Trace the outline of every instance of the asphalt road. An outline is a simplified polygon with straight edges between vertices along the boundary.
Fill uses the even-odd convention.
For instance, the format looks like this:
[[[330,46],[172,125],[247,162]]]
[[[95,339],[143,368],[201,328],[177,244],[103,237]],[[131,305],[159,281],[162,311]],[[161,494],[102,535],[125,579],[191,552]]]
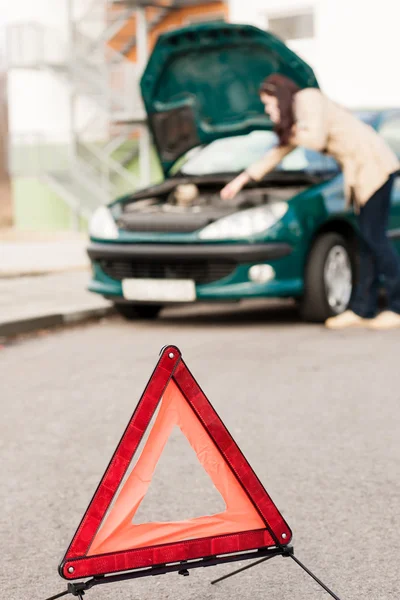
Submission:
[[[329,332],[320,327],[300,324],[290,308],[231,307],[171,311],[155,323],[126,323],[118,318],[21,340],[0,350],[1,409],[0,586],[2,600],[42,600],[66,588],[57,573],[57,566],[154,367],[161,347],[170,343],[178,345],[190,367],[293,530],[295,550],[299,558],[324,579],[343,600],[388,600],[400,597],[398,532],[400,511],[400,483],[399,332],[379,333],[367,331]],[[188,578],[170,575],[94,589],[84,598],[103,599],[255,600],[310,600],[328,597],[289,559],[277,558],[212,588],[210,580],[233,569],[229,565],[196,571]],[[189,451],[181,450],[184,440],[172,440],[163,459],[142,517],[170,519],[201,515],[217,506],[219,501]]]

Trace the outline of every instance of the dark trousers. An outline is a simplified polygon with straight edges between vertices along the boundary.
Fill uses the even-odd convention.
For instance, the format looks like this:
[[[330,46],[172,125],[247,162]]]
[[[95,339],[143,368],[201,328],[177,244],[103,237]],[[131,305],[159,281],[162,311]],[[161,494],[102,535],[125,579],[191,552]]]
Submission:
[[[355,313],[364,318],[372,318],[376,315],[378,307],[378,297],[382,275],[387,294],[388,309],[400,314],[400,258],[393,247],[387,235],[391,196],[395,176],[391,176],[388,180],[369,200],[360,210],[358,221],[360,233],[360,257],[359,278],[351,308]]]

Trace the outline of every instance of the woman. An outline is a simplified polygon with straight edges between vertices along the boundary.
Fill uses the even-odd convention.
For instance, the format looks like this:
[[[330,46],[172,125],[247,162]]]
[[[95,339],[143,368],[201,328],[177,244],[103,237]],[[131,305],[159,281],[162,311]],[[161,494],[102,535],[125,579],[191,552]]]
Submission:
[[[395,174],[400,168],[399,161],[381,137],[369,126],[360,121],[349,112],[329,99],[317,89],[311,88],[300,90],[293,81],[278,73],[268,77],[260,87],[260,96],[266,111],[275,125],[275,131],[279,140],[279,144],[227,185],[220,194],[223,199],[230,200],[251,180],[259,181],[279,164],[285,156],[298,146],[326,153],[334,157],[342,167],[345,181],[345,191],[348,204],[353,204],[358,221],[361,239],[359,280],[350,309],[326,322],[327,328],[338,329],[367,325],[376,329],[389,329],[400,326],[400,260],[388,239],[386,230],[389,216],[391,192]],[[383,274],[388,295],[388,309],[377,316],[378,304],[379,279]]]

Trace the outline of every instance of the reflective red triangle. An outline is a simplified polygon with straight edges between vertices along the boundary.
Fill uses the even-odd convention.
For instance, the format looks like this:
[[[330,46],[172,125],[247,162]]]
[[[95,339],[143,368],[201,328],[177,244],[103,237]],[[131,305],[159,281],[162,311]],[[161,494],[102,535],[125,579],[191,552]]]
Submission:
[[[288,544],[292,536],[290,529],[204,394],[185,365],[177,348],[170,346],[163,350],[160,360],[128,425],[59,568],[61,576],[72,579],[101,575],[188,560]],[[226,511],[220,514],[171,523],[151,523],[134,525],[133,518],[148,488],[155,468],[171,429],[178,424],[197,454],[201,463],[225,501]],[[121,488],[120,485],[161,400],[160,410],[138,461]]]
[[[245,531],[263,529],[265,525],[254,506],[212,440],[209,434],[194,412],[173,379],[168,385],[161,402],[161,407],[139,459],[123,486],[113,506],[91,544],[87,554],[89,556],[190,540],[195,539],[215,537]],[[170,435],[175,426],[179,426],[194,450],[200,463],[225,502],[225,510],[216,515],[208,515],[176,522],[151,522],[137,525],[134,521],[135,515],[150,486],[155,469]]]

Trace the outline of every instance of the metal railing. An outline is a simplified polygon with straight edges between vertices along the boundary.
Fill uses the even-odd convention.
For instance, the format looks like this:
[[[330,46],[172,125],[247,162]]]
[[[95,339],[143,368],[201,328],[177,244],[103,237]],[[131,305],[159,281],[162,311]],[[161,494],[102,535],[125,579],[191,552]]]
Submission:
[[[71,165],[71,159],[68,142],[65,138],[65,134],[52,136],[44,134],[40,132],[29,132],[27,133],[10,133],[9,138],[9,160],[10,172],[14,175],[20,175],[33,177],[40,176],[48,172],[69,172]]]
[[[100,146],[79,142],[77,145],[77,155],[82,162],[90,168],[94,176],[109,193],[110,201],[118,195],[132,191],[138,186],[139,182],[137,178],[128,170],[110,156],[105,153]]]
[[[72,119],[72,130],[60,136],[38,132],[11,135],[10,156],[10,169],[13,174],[43,178],[63,196],[73,210],[89,214],[97,205],[109,202],[117,196],[134,190],[140,182],[126,166],[138,158],[140,144],[134,133],[145,127],[146,118],[139,85],[143,66],[132,62],[121,53],[116,51],[107,43],[128,21],[134,12],[131,7],[123,7],[118,11],[113,11],[111,21],[102,23],[109,1],[93,0],[87,6],[82,16],[69,24],[69,39],[58,32],[33,21],[9,25],[7,32],[7,62],[9,68],[47,70],[62,78],[68,87],[70,96],[76,100],[82,97],[89,99],[87,123],[82,127],[82,119]],[[142,179],[139,184],[148,183]]]
[[[145,111],[140,92],[140,83],[141,71],[137,65],[124,57],[120,59],[118,54],[111,48],[106,48],[102,57],[87,56],[84,52],[85,45],[81,46],[79,40],[74,47],[74,55],[70,65],[70,72],[73,82],[77,89],[87,95],[96,98],[97,103],[103,110],[111,113],[117,121],[130,121],[143,122],[145,118]],[[82,39],[82,35],[77,35],[76,40]]]

